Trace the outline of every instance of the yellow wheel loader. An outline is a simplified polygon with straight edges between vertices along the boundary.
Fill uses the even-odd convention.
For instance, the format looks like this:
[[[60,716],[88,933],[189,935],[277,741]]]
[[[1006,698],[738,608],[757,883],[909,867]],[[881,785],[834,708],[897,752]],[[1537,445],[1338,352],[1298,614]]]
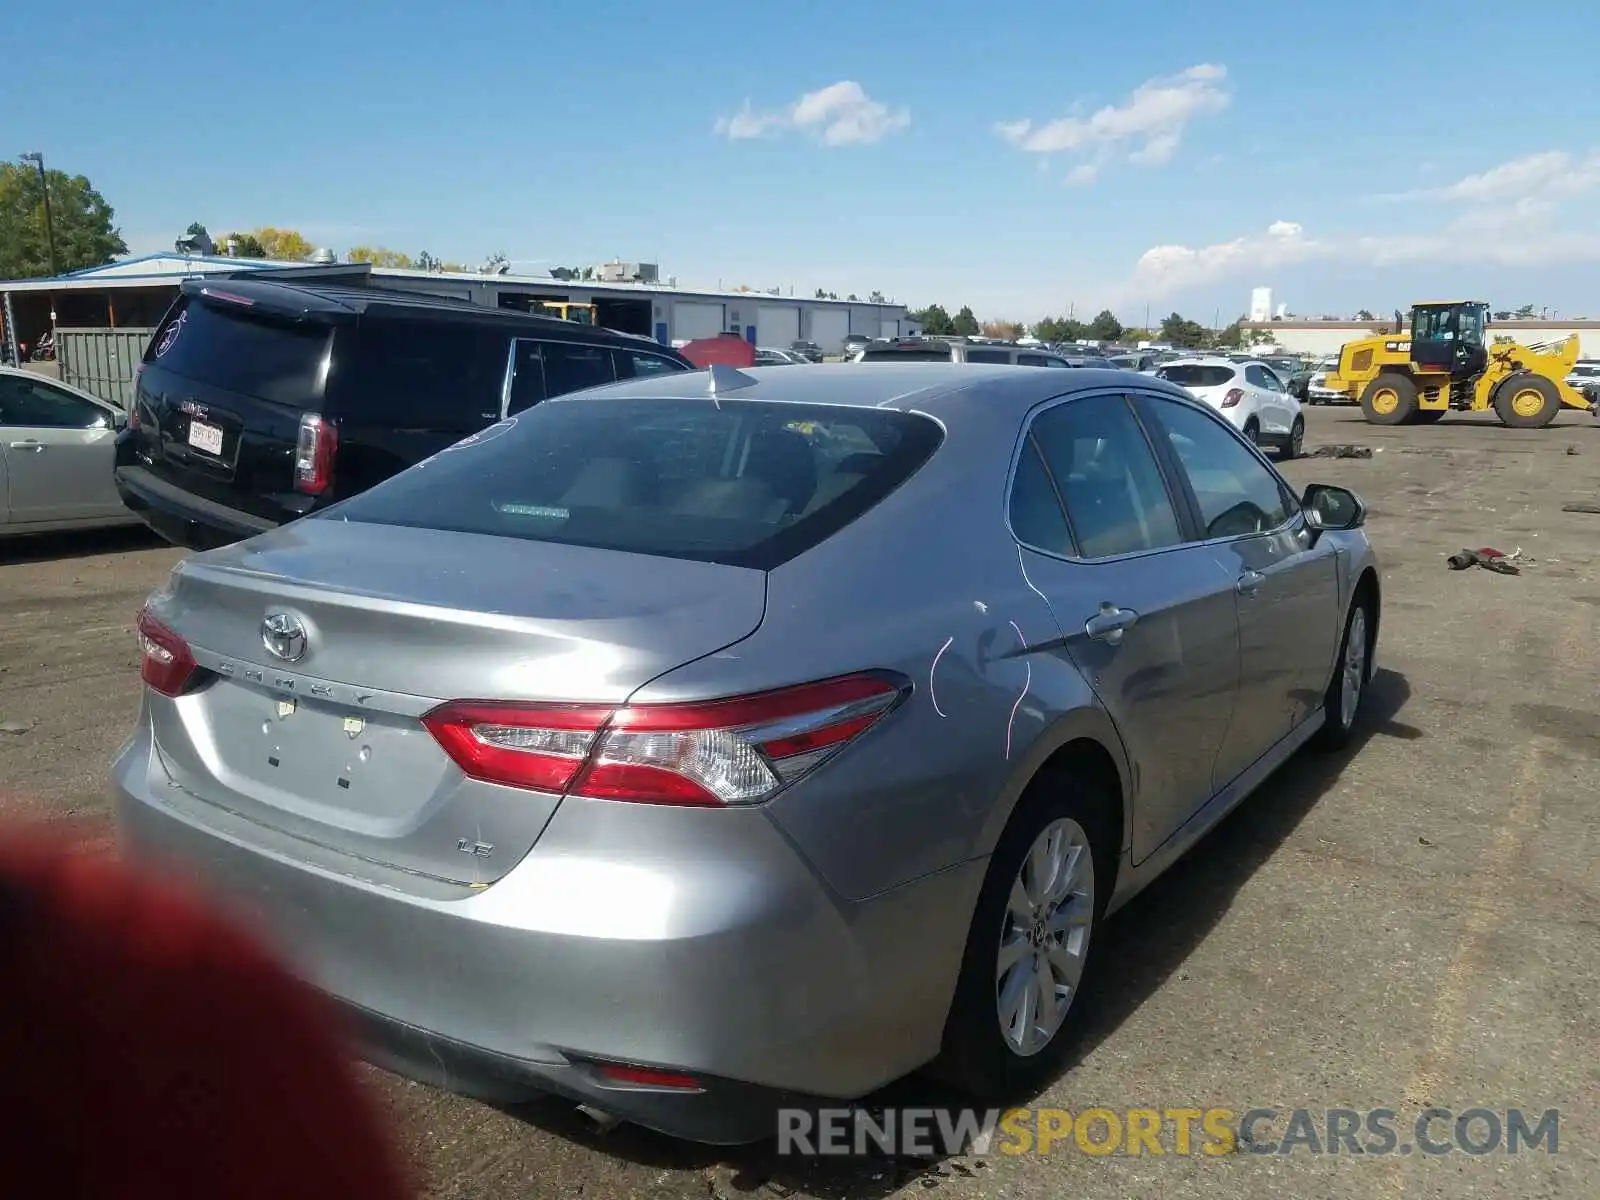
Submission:
[[[1486,339],[1488,304],[1472,301],[1416,303],[1411,310],[1409,332],[1397,312],[1394,332],[1347,343],[1341,348],[1337,368],[1327,374],[1325,386],[1360,404],[1367,422],[1382,425],[1434,423],[1450,411],[1493,411],[1505,426],[1537,429],[1550,424],[1564,407],[1595,413],[1600,406],[1565,382],[1581,350],[1575,335],[1554,343],[1523,345],[1509,339]]]

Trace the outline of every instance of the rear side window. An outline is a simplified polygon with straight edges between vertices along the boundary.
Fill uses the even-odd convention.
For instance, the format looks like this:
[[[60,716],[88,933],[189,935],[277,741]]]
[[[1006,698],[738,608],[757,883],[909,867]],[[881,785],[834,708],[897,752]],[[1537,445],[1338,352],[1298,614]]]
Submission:
[[[1235,379],[1236,373],[1234,368],[1218,365],[1186,364],[1163,366],[1157,373],[1159,377],[1184,387],[1213,387],[1225,385]]]
[[[331,405],[339,415],[359,423],[402,429],[451,430],[470,431],[498,419],[506,361],[507,337],[492,327],[464,323],[366,317],[354,329],[336,335],[333,373],[329,386]]]
[[[221,309],[191,298],[169,315],[148,346],[143,361],[196,382],[296,408],[312,407],[320,403],[330,328],[320,323],[282,320],[243,308]]]
[[[630,350],[619,350],[615,352],[618,379],[642,378],[667,373],[678,372],[692,369],[680,361],[657,354]]]
[[[697,399],[577,399],[532,408],[356,497],[320,513],[337,519],[511,537],[772,570],[857,519],[923,465],[939,444],[943,433],[933,421],[913,414],[862,409],[725,400],[714,406]]]
[[[519,412],[552,397],[617,381],[617,368],[611,347],[603,345],[518,339],[514,348],[508,412]]]
[[[860,361],[865,362],[949,362],[953,356],[949,347],[903,350],[890,348],[876,349],[867,349],[862,353]]]
[[[966,362],[971,363],[996,364],[1012,364],[1012,352],[1004,350],[969,349],[966,354]]]

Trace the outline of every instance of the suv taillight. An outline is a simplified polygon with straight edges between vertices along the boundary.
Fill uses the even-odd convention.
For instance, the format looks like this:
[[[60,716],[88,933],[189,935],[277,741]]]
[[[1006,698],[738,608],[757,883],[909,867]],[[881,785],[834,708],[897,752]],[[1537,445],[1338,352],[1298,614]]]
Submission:
[[[331,487],[337,447],[337,431],[332,424],[319,415],[307,413],[301,415],[294,464],[294,483],[296,490],[313,495],[321,495]]]
[[[185,640],[144,609],[138,615],[136,625],[140,657],[140,670],[143,681],[156,692],[169,697],[177,697],[183,693],[197,670],[198,666]]]
[[[465,774],[476,779],[509,786],[609,800],[682,806],[720,806],[758,803],[814,770],[893,709],[905,693],[905,686],[875,674],[858,674],[758,694],[706,702],[612,706],[472,701],[450,702],[428,713],[422,722]]]
[[[1221,407],[1226,408],[1230,408],[1238,405],[1244,397],[1244,393],[1242,389],[1236,388],[1232,388],[1225,395],[1221,403]]]

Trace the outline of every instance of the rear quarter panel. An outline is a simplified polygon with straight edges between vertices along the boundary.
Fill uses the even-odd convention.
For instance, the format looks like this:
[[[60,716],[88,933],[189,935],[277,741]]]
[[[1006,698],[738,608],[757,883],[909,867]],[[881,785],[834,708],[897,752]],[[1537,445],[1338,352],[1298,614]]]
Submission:
[[[910,696],[899,709],[821,768],[768,803],[767,811],[837,894],[857,900],[990,853],[1021,791],[1052,751],[1075,736],[1095,736],[1121,765],[1120,745],[1108,719],[1066,656],[1052,611],[1026,578],[1006,521],[1007,479],[1016,430],[976,419],[967,427],[951,424],[949,440],[922,472],[850,527],[769,575],[767,613],[759,629],[744,641],[664,675],[637,694],[638,701],[688,699],[762,690],[867,669],[892,670],[910,681]]]

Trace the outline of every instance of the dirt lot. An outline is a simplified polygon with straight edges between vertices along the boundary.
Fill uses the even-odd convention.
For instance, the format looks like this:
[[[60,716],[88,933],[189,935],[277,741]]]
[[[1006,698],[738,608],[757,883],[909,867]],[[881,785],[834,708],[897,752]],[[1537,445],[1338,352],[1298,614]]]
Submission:
[[[1387,570],[1386,612],[1367,734],[1352,754],[1293,762],[1180,865],[1107,927],[1115,948],[1075,1066],[1038,1103],[1068,1107],[1396,1108],[1404,1130],[1421,1107],[1562,1110],[1559,1155],[1347,1156],[1089,1157],[1065,1141],[1051,1156],[997,1156],[932,1165],[881,1161],[813,1166],[778,1160],[769,1147],[729,1153],[685,1147],[626,1128],[599,1139],[556,1104],[508,1114],[369,1071],[374,1092],[434,1197],[893,1196],[1158,1196],[1178,1187],[1197,1197],[1600,1196],[1600,833],[1600,649],[1600,516],[1561,512],[1563,502],[1600,499],[1600,424],[1572,415],[1545,432],[1514,431],[1460,416],[1430,429],[1370,429],[1349,409],[1311,409],[1308,446],[1355,442],[1376,451],[1371,459],[1306,459],[1287,468],[1294,481],[1324,480],[1356,487],[1374,508],[1370,528]],[[131,615],[178,555],[134,533],[0,549],[0,721],[28,727],[0,738],[0,814],[49,821],[85,848],[109,847],[102,777],[136,702]],[[1486,545],[1531,556],[1520,576],[1445,570],[1446,553]]]

